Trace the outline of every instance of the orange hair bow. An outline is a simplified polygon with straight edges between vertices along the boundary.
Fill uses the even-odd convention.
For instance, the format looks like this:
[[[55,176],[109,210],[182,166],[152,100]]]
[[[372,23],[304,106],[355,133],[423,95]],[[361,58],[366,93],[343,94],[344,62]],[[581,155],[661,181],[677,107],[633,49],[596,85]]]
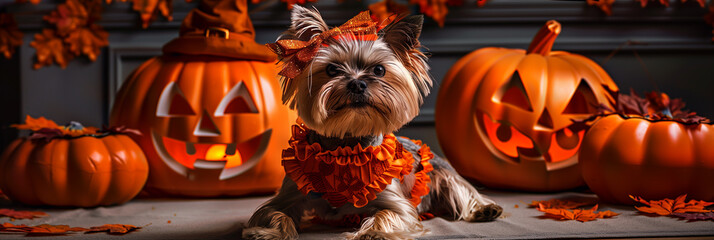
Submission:
[[[321,46],[325,45],[325,41],[331,38],[337,38],[346,37],[358,40],[362,40],[373,41],[377,39],[377,32],[380,28],[376,22],[372,20],[368,11],[363,11],[339,27],[335,27],[318,35],[307,41],[288,39],[279,40],[275,43],[265,44],[268,48],[279,56],[284,65],[279,74],[290,79],[297,77],[308,64],[316,56],[317,52]]]

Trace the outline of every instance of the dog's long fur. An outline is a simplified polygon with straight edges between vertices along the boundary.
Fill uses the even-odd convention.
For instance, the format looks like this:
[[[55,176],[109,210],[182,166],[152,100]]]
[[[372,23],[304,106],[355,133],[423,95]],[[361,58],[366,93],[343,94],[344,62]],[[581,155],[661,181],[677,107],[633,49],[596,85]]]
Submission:
[[[361,41],[342,38],[334,39],[320,49],[310,65],[297,78],[282,82],[284,103],[297,111],[302,120],[313,132],[308,138],[309,143],[319,142],[327,151],[344,146],[374,146],[382,144],[382,135],[394,132],[415,117],[432,84],[425,55],[419,50],[421,46],[418,40],[423,20],[422,16],[410,16],[391,24],[381,31],[376,41]],[[316,216],[325,220],[338,220],[349,214],[369,214],[355,233],[346,234],[346,238],[363,239],[398,239],[413,238],[426,233],[419,219],[419,214],[429,212],[456,220],[475,221],[490,221],[501,215],[502,208],[479,194],[475,188],[457,174],[445,160],[437,156],[429,162],[434,166],[434,170],[427,174],[431,177],[430,192],[415,209],[408,200],[415,181],[414,173],[420,170],[419,146],[408,140],[399,138],[400,143],[415,157],[414,170],[401,181],[396,179],[364,207],[358,208],[349,203],[335,209],[323,198],[309,198],[301,193],[290,178],[286,177],[277,195],[261,206],[253,215],[243,233],[243,237],[249,239],[294,239],[298,237],[299,225]],[[292,26],[278,39],[296,39],[306,41],[329,29],[317,11],[295,5],[292,14]],[[350,81],[362,81],[366,83],[364,93],[358,93],[349,90]],[[340,74],[329,76],[325,70],[331,64]],[[379,76],[374,69],[380,65],[386,70],[383,76]]]

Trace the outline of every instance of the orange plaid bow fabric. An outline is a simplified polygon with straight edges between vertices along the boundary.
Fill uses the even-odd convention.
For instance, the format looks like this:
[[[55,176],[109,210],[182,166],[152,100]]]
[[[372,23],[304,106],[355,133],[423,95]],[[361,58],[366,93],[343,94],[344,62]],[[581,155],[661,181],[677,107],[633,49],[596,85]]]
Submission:
[[[368,11],[363,11],[339,27],[335,27],[318,35],[307,41],[288,39],[280,40],[274,43],[266,44],[269,49],[277,54],[284,63],[283,69],[278,74],[290,79],[297,77],[308,64],[316,56],[317,52],[321,46],[325,45],[325,41],[331,38],[349,37],[358,40],[368,40],[373,41],[377,39],[377,32],[379,29],[378,23],[371,18]]]

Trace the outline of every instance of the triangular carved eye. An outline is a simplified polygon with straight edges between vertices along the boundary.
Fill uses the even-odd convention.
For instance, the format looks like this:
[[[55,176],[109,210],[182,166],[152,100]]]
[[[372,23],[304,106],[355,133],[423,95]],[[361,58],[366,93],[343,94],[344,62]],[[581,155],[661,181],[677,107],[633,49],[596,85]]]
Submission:
[[[595,95],[592,89],[586,81],[586,80],[582,78],[579,84],[569,102],[563,112],[565,114],[589,114],[597,112],[596,106],[597,100]]]
[[[227,114],[250,113],[258,113],[258,111],[253,98],[248,90],[243,83],[244,82],[240,82],[234,86],[222,100],[216,110],[214,116],[223,116]]]
[[[157,116],[167,117],[172,116],[184,116],[195,115],[194,111],[182,92],[175,84],[175,82],[170,82],[164,89],[161,94],[157,108]]]
[[[510,80],[507,84],[506,84],[497,92],[496,99],[500,100],[500,102],[508,104],[522,109],[528,111],[533,111],[532,107],[520,76],[519,72],[515,71]]]

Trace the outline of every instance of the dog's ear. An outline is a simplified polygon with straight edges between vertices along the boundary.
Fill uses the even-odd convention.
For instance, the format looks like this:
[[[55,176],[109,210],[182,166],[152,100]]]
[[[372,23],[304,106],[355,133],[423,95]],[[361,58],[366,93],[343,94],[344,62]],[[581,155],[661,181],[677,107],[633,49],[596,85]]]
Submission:
[[[422,29],[423,22],[424,20],[423,15],[414,15],[403,17],[395,23],[390,24],[382,30],[383,40],[396,52],[407,52],[411,49],[418,48],[420,47],[419,39]]]
[[[295,4],[291,13],[291,26],[287,32],[283,33],[279,39],[295,39],[305,41],[310,40],[313,36],[318,35],[323,32],[329,30],[329,26],[325,23],[320,14],[315,8],[309,9]]]
[[[422,29],[424,19],[422,15],[404,16],[400,20],[385,27],[380,33],[382,40],[386,42],[397,57],[410,72],[420,92],[425,96],[429,94],[432,83],[432,79],[428,72],[429,68],[426,62],[427,58],[425,54],[420,50],[421,46],[419,39]]]

